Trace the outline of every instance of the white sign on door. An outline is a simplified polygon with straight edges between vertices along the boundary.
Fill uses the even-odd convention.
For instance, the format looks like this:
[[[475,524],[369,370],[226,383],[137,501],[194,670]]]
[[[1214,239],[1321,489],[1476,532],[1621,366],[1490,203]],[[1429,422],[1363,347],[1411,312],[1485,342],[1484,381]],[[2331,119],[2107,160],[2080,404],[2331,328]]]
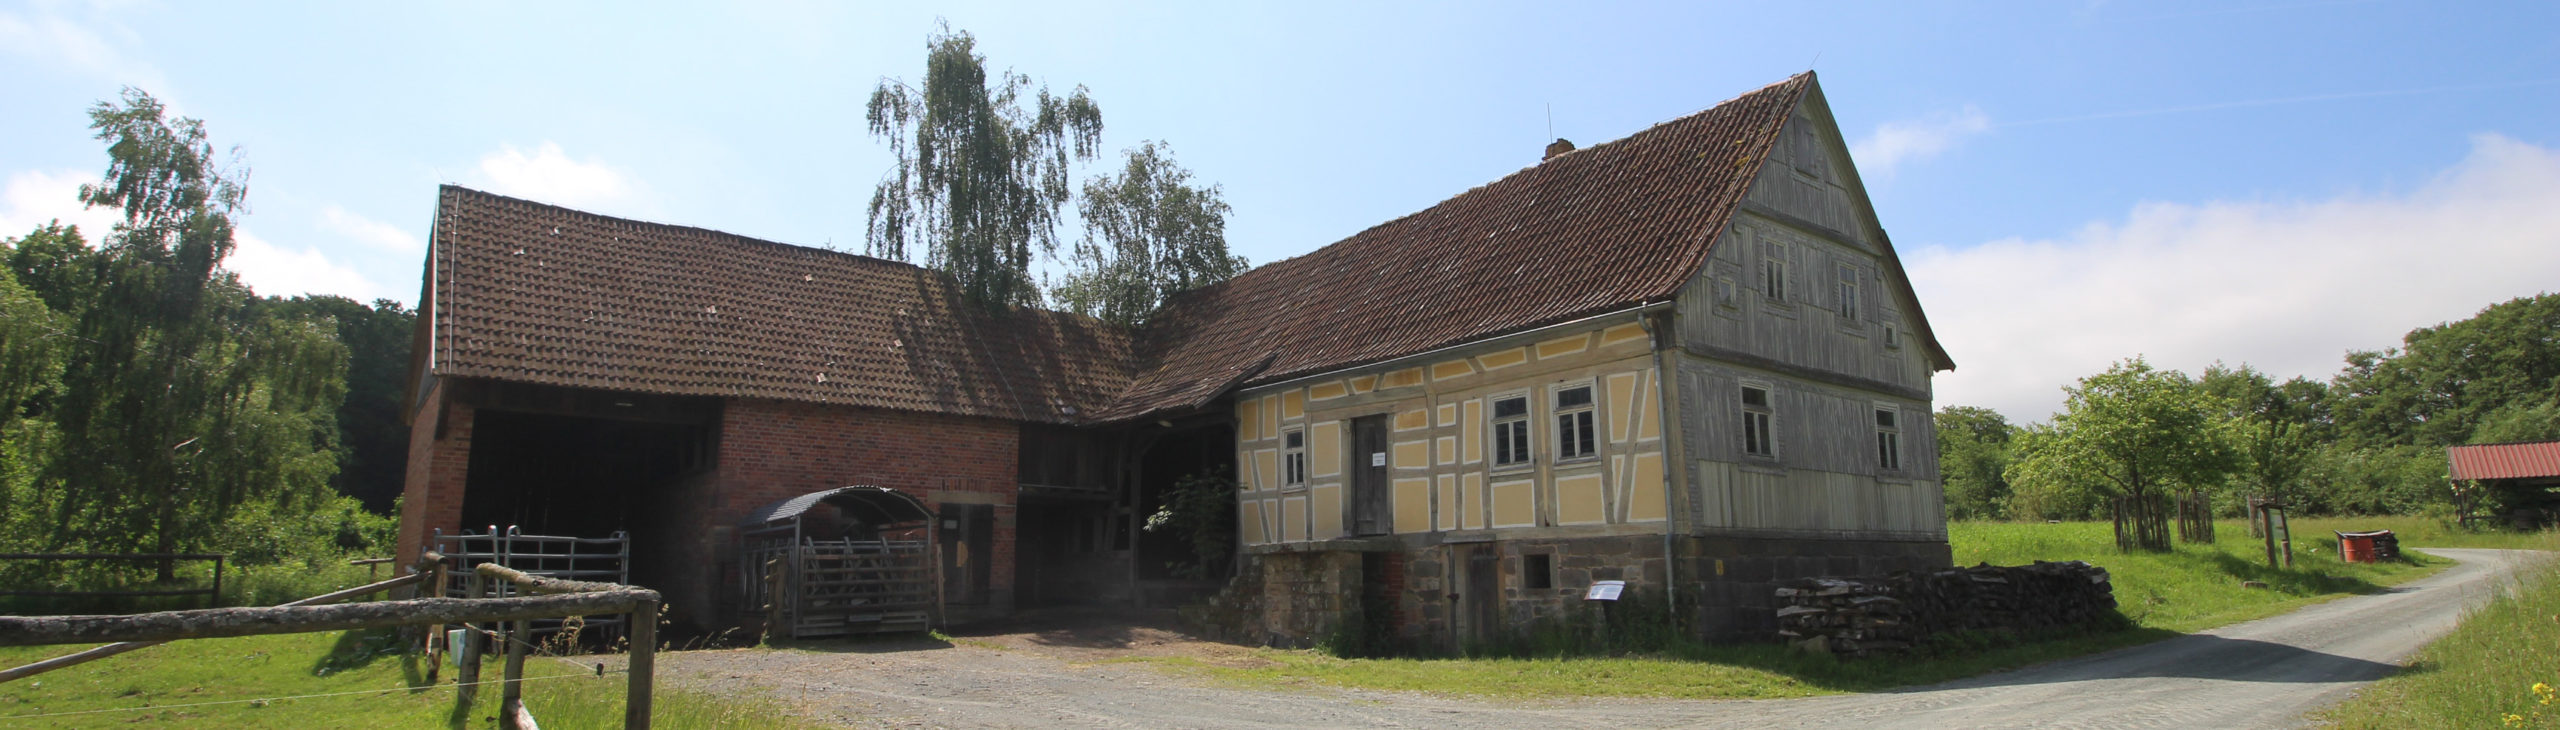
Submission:
[[[1370,466],[1375,467],[1383,467],[1387,465],[1387,454],[1384,452],[1373,452],[1370,462]]]

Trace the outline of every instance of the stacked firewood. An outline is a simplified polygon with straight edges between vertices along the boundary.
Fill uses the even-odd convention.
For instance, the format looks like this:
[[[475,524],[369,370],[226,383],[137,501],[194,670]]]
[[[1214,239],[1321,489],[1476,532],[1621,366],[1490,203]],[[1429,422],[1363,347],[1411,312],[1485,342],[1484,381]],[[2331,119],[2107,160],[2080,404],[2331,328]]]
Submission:
[[[1780,583],[1776,591],[1779,632],[1801,648],[1850,656],[1905,652],[1933,635],[1959,631],[2009,632],[2090,625],[2110,617],[2116,605],[2107,571],[2080,561],[2054,563],[2040,562],[2028,566],[1998,567],[1987,565],[1922,573],[1900,572],[1887,576],[1803,578]]]

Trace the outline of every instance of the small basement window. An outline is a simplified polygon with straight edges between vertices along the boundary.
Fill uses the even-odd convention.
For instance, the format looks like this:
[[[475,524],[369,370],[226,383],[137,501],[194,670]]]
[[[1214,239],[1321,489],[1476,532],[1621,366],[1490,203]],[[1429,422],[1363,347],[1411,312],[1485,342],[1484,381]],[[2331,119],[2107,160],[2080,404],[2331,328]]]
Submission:
[[[1529,590],[1552,589],[1554,584],[1552,555],[1544,553],[1526,554],[1522,556],[1522,588]]]

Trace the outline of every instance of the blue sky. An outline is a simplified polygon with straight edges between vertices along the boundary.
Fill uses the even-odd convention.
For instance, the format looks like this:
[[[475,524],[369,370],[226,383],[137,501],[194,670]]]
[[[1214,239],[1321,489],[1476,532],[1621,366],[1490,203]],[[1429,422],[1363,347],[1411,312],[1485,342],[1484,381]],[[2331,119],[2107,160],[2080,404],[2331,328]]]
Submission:
[[[436,184],[453,182],[601,212],[859,251],[864,207],[889,158],[862,122],[862,103],[880,77],[919,78],[924,40],[940,17],[976,35],[988,60],[1063,88],[1085,84],[1104,110],[1107,150],[1159,139],[1231,202],[1230,244],[1259,264],[1299,254],[1532,164],[1546,140],[1609,141],[1813,67],[1938,333],[1961,366],[1938,379],[1939,404],[1989,404],[2020,420],[2043,420],[2066,382],[2134,354],[2192,372],[2217,359],[2325,379],[2346,349],[2388,347],[2401,333],[2560,283],[2560,4],[2538,3],[2284,2],[1683,3],[1662,5],[1206,3],[1086,7],[1059,3],[596,3],[220,4],[113,0],[0,4],[0,236],[52,219],[103,220],[68,197],[104,167],[83,112],[131,83],[206,121],[219,145],[238,145],[254,173],[244,247],[230,264],[263,293],[323,292],[414,301]]]

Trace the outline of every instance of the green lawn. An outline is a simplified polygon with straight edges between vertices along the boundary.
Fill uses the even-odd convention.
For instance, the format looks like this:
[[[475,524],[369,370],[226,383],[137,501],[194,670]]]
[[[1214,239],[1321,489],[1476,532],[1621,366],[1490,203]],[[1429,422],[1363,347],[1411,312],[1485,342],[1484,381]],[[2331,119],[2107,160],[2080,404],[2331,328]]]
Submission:
[[[175,642],[0,685],[0,725],[79,728],[138,727],[206,728],[411,727],[494,727],[501,686],[484,685],[469,712],[455,713],[454,669],[447,665],[437,685],[424,686],[422,656],[398,652],[390,632],[345,632],[277,635]],[[619,727],[627,674],[604,674],[557,658],[528,658],[524,697],[539,723],[552,728]],[[769,703],[685,691],[660,682],[653,692],[654,722],[661,728],[804,727]],[[0,664],[15,666],[75,651],[85,646],[0,647]],[[500,661],[492,656],[483,667],[483,680],[499,679]]]
[[[1270,686],[1314,684],[1520,697],[1636,696],[1687,698],[1776,698],[1875,690],[1947,680],[2157,640],[2205,628],[2270,616],[2325,600],[2374,591],[2441,570],[2446,561],[2415,553],[2407,564],[2340,564],[2328,539],[2330,529],[2393,529],[2404,536],[2403,547],[2441,546],[2550,547],[2552,536],[2464,536],[2414,517],[2340,520],[2295,520],[2296,560],[2290,569],[2269,569],[2263,548],[2239,521],[2222,522],[2213,545],[2183,545],[2168,554],[2119,554],[2109,524],[1956,523],[1949,526],[1956,563],[2024,564],[2031,561],[2085,559],[2110,571],[2118,600],[2133,628],[2004,645],[1950,644],[1924,656],[1846,661],[1791,652],[1776,646],[1676,645],[1643,655],[1607,657],[1391,659],[1340,659],[1312,651],[1263,650],[1245,667],[1175,659],[1137,659],[1232,682]],[[2267,588],[2242,588],[2242,581],[2263,582]]]

